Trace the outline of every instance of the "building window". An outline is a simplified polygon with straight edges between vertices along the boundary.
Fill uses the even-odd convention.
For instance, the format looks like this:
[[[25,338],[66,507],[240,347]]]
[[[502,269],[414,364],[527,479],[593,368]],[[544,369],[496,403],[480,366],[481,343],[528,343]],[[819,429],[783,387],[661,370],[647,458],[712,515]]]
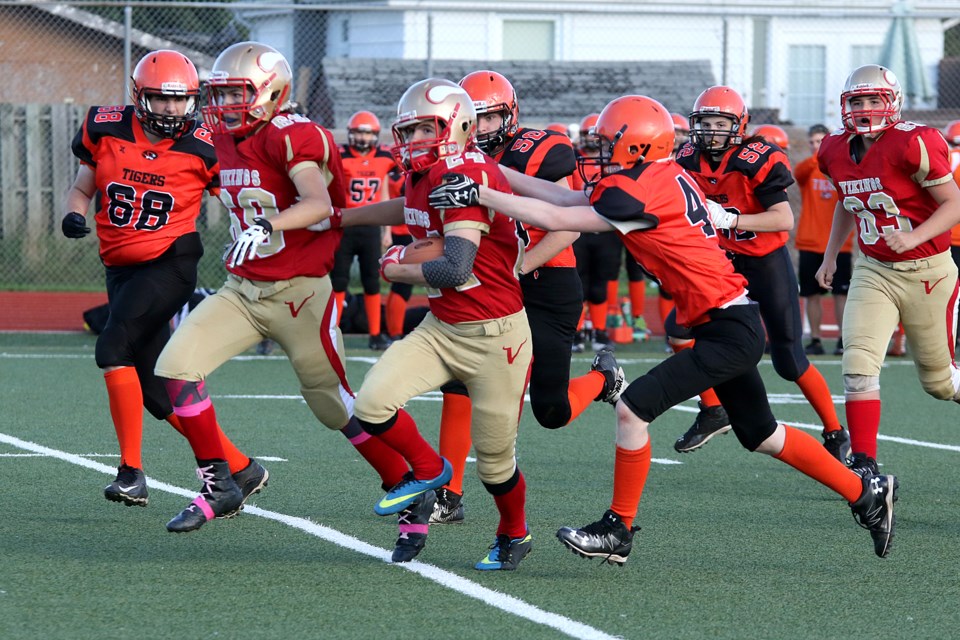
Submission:
[[[881,46],[877,45],[855,45],[851,47],[851,69],[855,69],[868,64],[878,64],[881,50]]]
[[[805,126],[821,122],[824,118],[825,110],[826,60],[826,47],[818,45],[791,45],[788,51],[787,118],[796,125]]]
[[[550,20],[539,21],[531,20],[503,20],[503,60],[553,60],[555,51],[555,22]]]

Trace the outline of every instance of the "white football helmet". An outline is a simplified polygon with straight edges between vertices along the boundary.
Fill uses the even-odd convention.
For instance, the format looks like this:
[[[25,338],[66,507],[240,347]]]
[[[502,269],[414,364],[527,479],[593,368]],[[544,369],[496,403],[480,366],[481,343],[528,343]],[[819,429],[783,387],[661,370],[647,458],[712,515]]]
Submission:
[[[455,83],[444,79],[431,78],[415,83],[405,92],[398,103],[397,116],[392,127],[395,143],[392,151],[397,163],[407,171],[422,172],[446,157],[463,152],[475,139],[477,118],[473,101],[464,89]],[[436,132],[435,138],[413,141],[410,136],[417,125],[426,122],[432,123]]]

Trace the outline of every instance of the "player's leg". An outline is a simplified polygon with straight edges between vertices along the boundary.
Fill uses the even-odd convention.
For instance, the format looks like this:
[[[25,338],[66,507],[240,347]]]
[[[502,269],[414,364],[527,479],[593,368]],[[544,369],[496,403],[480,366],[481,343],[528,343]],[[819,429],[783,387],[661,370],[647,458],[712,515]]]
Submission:
[[[815,275],[822,261],[823,254],[800,250],[798,258],[799,297],[805,299],[806,314],[810,329],[810,342],[805,348],[805,353],[809,355],[821,355],[825,353],[821,337],[822,311],[822,297],[825,292],[816,281]]]
[[[408,302],[412,294],[413,287],[409,284],[396,282],[391,284],[385,307],[385,318],[388,337],[391,341],[401,338],[404,333],[404,318]],[[412,236],[408,234],[393,234],[393,244],[405,246],[412,242]]]
[[[350,272],[356,253],[356,241],[360,227],[349,227],[344,229],[341,241],[334,255],[334,263],[329,274],[336,306],[336,319],[338,326],[342,319],[346,295],[349,284]]]
[[[831,290],[834,306],[834,312],[839,330],[839,335],[833,352],[834,356],[842,356],[844,348],[842,338],[843,318],[852,272],[852,258],[850,252],[841,252],[837,258],[837,269],[834,275]]]
[[[357,256],[363,292],[364,307],[368,322],[368,347],[373,350],[381,351],[387,348],[391,342],[382,331],[382,303],[380,291],[379,260],[381,255],[382,237],[381,227],[357,227],[361,234],[358,239]]]
[[[439,452],[442,457],[449,461],[452,467],[452,477],[445,486],[437,490],[437,499],[430,520],[432,524],[447,524],[462,523],[464,519],[463,489],[466,461],[472,446],[471,432],[472,412],[472,402],[466,387],[460,380],[451,380],[440,387],[442,395],[442,403],[439,438]]]
[[[608,283],[619,278],[623,248],[619,234],[615,232],[602,232],[593,235],[594,257],[591,263],[590,291],[584,291],[588,304],[589,312],[594,328],[592,347],[595,352],[603,349],[614,350],[614,345],[607,332],[608,304],[615,301],[608,301]]]

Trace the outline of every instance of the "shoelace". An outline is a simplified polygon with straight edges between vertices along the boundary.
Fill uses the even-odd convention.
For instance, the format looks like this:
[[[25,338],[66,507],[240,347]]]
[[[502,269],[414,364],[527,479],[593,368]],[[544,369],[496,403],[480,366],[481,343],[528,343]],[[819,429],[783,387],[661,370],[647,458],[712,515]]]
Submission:
[[[210,495],[213,493],[213,486],[216,479],[215,477],[213,465],[210,465],[206,467],[197,467],[197,477],[203,485],[201,490],[201,494]]]

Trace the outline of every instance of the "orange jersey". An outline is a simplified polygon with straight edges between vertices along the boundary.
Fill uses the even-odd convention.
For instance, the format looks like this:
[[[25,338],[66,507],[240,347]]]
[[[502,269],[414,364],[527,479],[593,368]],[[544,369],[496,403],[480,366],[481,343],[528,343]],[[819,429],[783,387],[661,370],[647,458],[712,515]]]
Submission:
[[[692,175],[706,196],[731,211],[741,215],[749,215],[764,212],[774,205],[789,200],[785,189],[794,183],[787,157],[779,147],[761,140],[747,140],[743,144],[727,149],[716,163],[709,154],[702,152],[695,144],[688,142],[677,152],[677,162]],[[734,230],[721,230],[720,243],[725,250],[744,255],[764,256],[785,245],[790,235],[786,232],[757,232]]]
[[[552,182],[567,178],[576,172],[576,158],[571,141],[566,135],[550,131],[521,128],[508,140],[502,152],[495,158],[499,164],[516,170],[522,173]],[[576,261],[572,245],[565,248],[541,266],[545,267],[576,267]],[[528,249],[536,245],[547,233],[543,229],[520,223],[519,228],[526,237]]]
[[[347,145],[342,145],[341,150],[341,156],[346,187],[346,208],[351,208],[379,202],[385,199],[384,195],[389,189],[389,175],[396,167],[393,157],[389,152],[381,148],[375,148],[365,153],[360,152]]]
[[[824,253],[829,239],[838,194],[832,183],[819,169],[816,156],[811,156],[798,163],[793,174],[800,190],[802,203],[800,217],[795,238],[796,249],[820,254]],[[841,247],[841,252],[849,253],[852,249],[852,233]]]
[[[148,140],[131,105],[91,107],[72,144],[73,153],[80,161],[94,169],[96,186],[103,202],[95,217],[102,262],[108,266],[124,266],[150,261],[164,253],[177,238],[195,231],[204,189],[216,194],[219,188],[219,170],[210,131],[199,123],[178,139],[163,139],[154,144]]]

